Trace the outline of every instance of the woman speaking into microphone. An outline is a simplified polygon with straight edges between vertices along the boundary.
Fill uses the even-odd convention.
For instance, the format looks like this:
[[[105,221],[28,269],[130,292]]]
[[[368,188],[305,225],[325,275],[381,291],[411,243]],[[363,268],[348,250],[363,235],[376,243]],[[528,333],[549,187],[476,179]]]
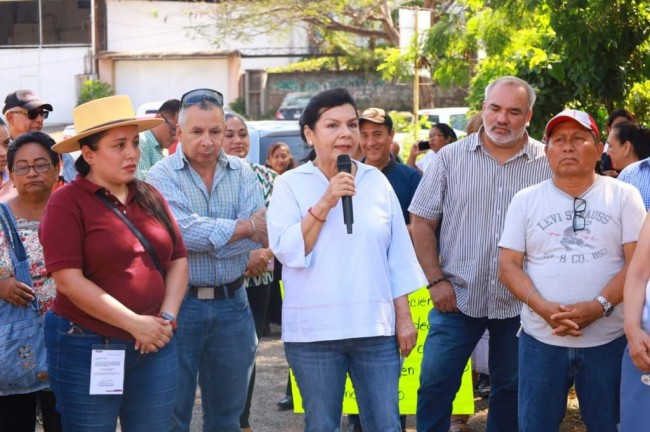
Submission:
[[[371,431],[401,431],[398,409],[398,381],[400,374],[400,354],[407,357],[415,345],[418,336],[410,314],[407,295],[427,283],[416,258],[396,195],[385,176],[377,169],[352,160],[349,173],[337,167],[338,156],[354,154],[361,141],[356,103],[345,89],[331,89],[318,94],[311,98],[300,119],[302,138],[315,150],[315,159],[287,172],[276,181],[267,217],[270,247],[283,265],[284,300],[282,322],[282,337],[288,362],[294,373],[302,396],[305,413],[305,431],[339,430],[346,375],[350,374],[355,390],[363,429]],[[343,216],[342,197],[352,197],[353,232],[349,234]]]

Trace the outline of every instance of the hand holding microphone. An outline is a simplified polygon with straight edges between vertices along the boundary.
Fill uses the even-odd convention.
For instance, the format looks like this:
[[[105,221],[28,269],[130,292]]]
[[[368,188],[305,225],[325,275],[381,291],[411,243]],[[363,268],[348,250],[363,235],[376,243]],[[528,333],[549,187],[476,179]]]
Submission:
[[[343,212],[344,218],[344,222],[347,228],[347,233],[350,234],[352,233],[352,226],[354,221],[353,217],[352,196],[343,196],[342,199]],[[339,172],[351,173],[352,167],[352,163],[349,155],[345,154],[337,156],[337,168]]]

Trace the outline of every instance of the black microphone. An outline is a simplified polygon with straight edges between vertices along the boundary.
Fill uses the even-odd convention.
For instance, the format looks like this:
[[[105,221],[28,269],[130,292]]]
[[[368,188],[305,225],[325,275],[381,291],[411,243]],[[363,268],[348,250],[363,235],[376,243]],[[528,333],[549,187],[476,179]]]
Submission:
[[[347,233],[350,234],[352,233],[353,216],[352,197],[350,196],[342,196],[342,202],[344,218],[344,222],[347,228]],[[337,156],[337,168],[339,172],[351,173],[352,163],[349,155],[344,154]]]

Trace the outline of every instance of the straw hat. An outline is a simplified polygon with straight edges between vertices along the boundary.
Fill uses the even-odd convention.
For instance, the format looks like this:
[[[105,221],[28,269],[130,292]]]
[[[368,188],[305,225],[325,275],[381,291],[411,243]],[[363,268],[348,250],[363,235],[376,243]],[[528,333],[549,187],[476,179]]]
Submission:
[[[164,122],[162,118],[144,119],[137,119],[129,97],[124,95],[103,98],[94,100],[81,105],[75,108],[73,112],[73,116],[76,135],[60,142],[54,145],[52,149],[60,153],[69,153],[80,149],[79,140],[89,136],[112,128],[130,125],[134,125],[138,127],[139,132],[148,130]]]

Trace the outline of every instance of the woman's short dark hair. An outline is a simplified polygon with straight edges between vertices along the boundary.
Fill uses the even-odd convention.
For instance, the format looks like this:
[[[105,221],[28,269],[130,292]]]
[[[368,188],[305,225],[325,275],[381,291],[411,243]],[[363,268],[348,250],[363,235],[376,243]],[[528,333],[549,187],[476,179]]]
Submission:
[[[617,123],[612,127],[612,131],[621,143],[628,141],[632,144],[633,149],[637,157],[641,160],[650,157],[650,129],[631,121],[627,121],[625,122]]]
[[[606,126],[608,129],[612,127],[612,123],[618,118],[623,117],[627,119],[627,121],[633,122],[637,122],[636,116],[630,111],[626,109],[614,109],[609,115],[606,122]]]
[[[136,190],[134,198],[136,202],[153,215],[165,228],[172,239],[174,245],[176,245],[177,240],[175,227],[167,210],[159,196],[149,184],[134,177],[133,182],[136,186]],[[108,131],[107,130],[83,138],[79,140],[80,149],[87,145],[93,151],[97,151],[100,141]],[[86,177],[90,172],[90,166],[85,160],[81,154],[75,162],[75,167],[81,176]]]
[[[9,171],[13,171],[13,168],[17,151],[24,145],[32,143],[37,144],[44,148],[50,158],[51,164],[58,165],[60,159],[58,153],[52,150],[52,146],[55,146],[55,140],[45,133],[33,131],[35,132],[27,132],[20,135],[10,143],[7,152],[7,164]]]
[[[439,130],[443,135],[445,138],[449,139],[449,143],[454,142],[457,140],[457,136],[454,130],[448,124],[442,123],[436,123],[430,128],[435,128]]]
[[[343,88],[337,88],[326,90],[313,96],[309,101],[303,112],[299,121],[300,131],[302,139],[307,142],[303,127],[308,126],[312,131],[315,127],[315,125],[323,113],[332,108],[348,104],[352,105],[356,114],[357,110],[357,104],[347,90]]]

